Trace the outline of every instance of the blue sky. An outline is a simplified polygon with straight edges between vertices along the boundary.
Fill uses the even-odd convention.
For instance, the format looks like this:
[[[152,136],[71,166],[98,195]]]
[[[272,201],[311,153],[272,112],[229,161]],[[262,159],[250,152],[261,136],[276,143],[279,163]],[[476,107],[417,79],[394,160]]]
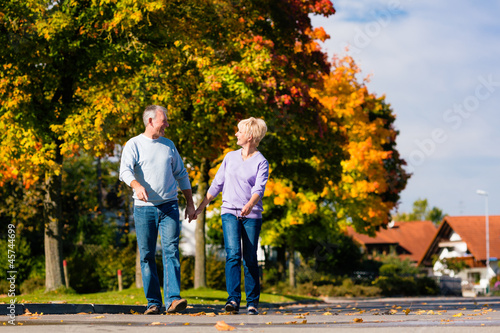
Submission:
[[[321,45],[329,56],[346,54],[345,48],[349,45],[349,53],[363,70],[363,76],[371,74],[371,81],[368,85],[371,92],[385,96],[397,116],[396,127],[400,132],[397,141],[399,151],[408,164],[408,168],[413,174],[401,196],[399,212],[410,212],[415,199],[426,198],[431,206],[436,206],[449,215],[485,215],[485,198],[475,193],[479,189],[488,192],[489,215],[500,215],[500,19],[500,1],[491,1],[367,0],[333,0],[337,13],[329,18],[312,17],[313,27],[322,26],[331,38]]]

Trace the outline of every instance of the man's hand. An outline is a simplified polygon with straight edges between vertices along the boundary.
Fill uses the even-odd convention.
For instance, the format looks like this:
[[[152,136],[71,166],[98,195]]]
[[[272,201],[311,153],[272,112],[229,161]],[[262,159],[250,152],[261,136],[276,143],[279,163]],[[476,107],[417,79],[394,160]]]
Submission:
[[[190,203],[192,204],[188,204],[185,211],[185,219],[189,219],[188,221],[189,223],[197,218],[194,206],[194,204]]]
[[[148,201],[148,195],[146,190],[145,189],[138,181],[134,180],[133,180],[130,185],[134,190],[136,195],[139,200],[146,202]]]

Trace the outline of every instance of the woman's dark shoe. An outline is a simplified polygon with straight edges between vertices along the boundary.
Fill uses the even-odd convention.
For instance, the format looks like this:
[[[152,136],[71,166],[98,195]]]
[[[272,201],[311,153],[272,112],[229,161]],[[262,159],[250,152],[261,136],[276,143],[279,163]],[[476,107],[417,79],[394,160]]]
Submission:
[[[248,315],[257,315],[259,314],[258,310],[254,307],[253,306],[249,306],[248,308],[247,306],[247,311]]]
[[[225,304],[224,308],[226,312],[234,313],[238,313],[239,312],[239,308],[238,304],[234,301],[229,301]]]

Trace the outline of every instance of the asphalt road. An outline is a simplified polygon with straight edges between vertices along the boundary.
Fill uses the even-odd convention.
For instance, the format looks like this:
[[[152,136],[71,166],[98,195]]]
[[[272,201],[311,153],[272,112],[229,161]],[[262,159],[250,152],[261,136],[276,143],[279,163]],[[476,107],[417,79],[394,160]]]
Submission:
[[[1,332],[30,332],[43,333],[68,332],[218,332],[217,323],[222,321],[231,327],[220,326],[223,328],[234,328],[233,332],[284,332],[289,333],[309,331],[320,332],[382,332],[387,333],[398,332],[500,332],[500,297],[480,297],[476,298],[448,297],[420,298],[329,299],[315,304],[289,304],[284,306],[264,305],[260,308],[261,315],[248,317],[244,308],[237,314],[225,314],[220,306],[192,305],[183,314],[146,316],[132,310],[133,314],[104,313],[108,310],[114,312],[112,308],[100,307],[101,311],[81,312],[70,314],[56,314],[33,312],[38,306],[31,304],[31,314],[17,315],[13,319],[7,315],[2,315]],[[55,312],[60,312],[63,307],[68,308],[75,305],[66,304],[59,307]],[[51,310],[45,305],[40,305],[40,309]],[[80,305],[78,309],[86,309]]]

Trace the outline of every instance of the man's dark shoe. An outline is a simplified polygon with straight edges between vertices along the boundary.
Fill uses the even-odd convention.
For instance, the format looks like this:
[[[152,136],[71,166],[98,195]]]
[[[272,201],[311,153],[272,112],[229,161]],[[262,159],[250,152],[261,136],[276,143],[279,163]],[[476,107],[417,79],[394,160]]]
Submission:
[[[155,315],[160,314],[160,307],[159,307],[156,305],[152,305],[148,307],[148,309],[143,313],[146,315]]]
[[[173,301],[167,311],[167,313],[175,313],[180,312],[186,309],[187,305],[187,301],[184,299],[179,299]]]
[[[239,312],[239,308],[236,302],[234,301],[229,301],[225,304],[224,309],[225,311],[231,313],[237,313]]]

